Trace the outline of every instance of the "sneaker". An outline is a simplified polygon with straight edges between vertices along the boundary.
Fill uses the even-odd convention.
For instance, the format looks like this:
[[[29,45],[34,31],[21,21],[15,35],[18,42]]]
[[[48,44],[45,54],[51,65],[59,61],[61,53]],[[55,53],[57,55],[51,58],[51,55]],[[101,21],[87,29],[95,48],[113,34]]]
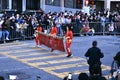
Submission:
[[[51,49],[51,52],[55,51],[53,50],[55,49]]]
[[[74,55],[70,54],[72,55],[68,55],[65,57],[72,57]]]
[[[5,43],[6,43],[6,41],[2,42]]]
[[[72,53],[70,57],[73,57],[73,55]]]
[[[36,34],[33,34],[34,37],[36,37]]]
[[[9,38],[6,38],[6,40],[9,40]]]
[[[68,57],[70,57],[70,55],[65,56]]]
[[[43,47],[40,45],[38,45],[38,47]]]
[[[39,47],[37,44],[35,47]]]

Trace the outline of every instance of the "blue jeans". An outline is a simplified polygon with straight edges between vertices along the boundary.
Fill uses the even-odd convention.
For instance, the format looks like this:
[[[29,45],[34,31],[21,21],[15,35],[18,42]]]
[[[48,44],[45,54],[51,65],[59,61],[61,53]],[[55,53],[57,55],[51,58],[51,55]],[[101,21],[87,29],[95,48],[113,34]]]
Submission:
[[[61,26],[57,26],[58,34],[58,36],[63,36],[63,31]]]
[[[2,30],[3,40],[4,41],[5,41],[7,37],[8,39],[9,35],[9,31],[5,30],[3,32]]]
[[[0,29],[0,40],[2,37],[2,31]]]

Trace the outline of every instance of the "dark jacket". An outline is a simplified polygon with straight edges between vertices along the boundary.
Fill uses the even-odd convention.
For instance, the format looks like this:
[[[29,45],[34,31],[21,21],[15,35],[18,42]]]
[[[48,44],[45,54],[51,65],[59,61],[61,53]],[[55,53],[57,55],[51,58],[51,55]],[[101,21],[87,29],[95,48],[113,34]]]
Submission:
[[[89,48],[85,55],[85,57],[89,57],[88,64],[90,65],[97,64],[101,64],[100,58],[103,58],[104,56],[100,49],[97,47],[91,47],[93,48]]]
[[[8,30],[9,30],[9,28],[6,24],[6,21],[4,21],[2,25],[2,29],[3,31]]]
[[[89,80],[108,80],[104,77],[98,76],[92,76],[92,78],[91,76]]]
[[[118,66],[120,66],[120,51],[115,55],[114,60],[116,60],[118,62]]]

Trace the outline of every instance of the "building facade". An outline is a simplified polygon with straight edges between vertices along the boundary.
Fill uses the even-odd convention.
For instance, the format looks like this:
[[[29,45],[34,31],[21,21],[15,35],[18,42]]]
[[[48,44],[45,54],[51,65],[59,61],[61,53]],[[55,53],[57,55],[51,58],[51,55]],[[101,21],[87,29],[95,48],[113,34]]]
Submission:
[[[37,10],[41,9],[46,12],[53,11],[59,12],[61,11],[70,10],[74,11],[78,10],[83,9],[84,6],[86,6],[86,1],[88,1],[88,6],[90,6],[91,8],[91,6],[98,10],[100,10],[107,9],[107,8],[111,10],[118,9],[119,9],[120,5],[120,0],[0,0],[0,10],[8,9],[9,10],[13,10],[11,9],[15,10],[15,9],[20,11],[33,10]]]

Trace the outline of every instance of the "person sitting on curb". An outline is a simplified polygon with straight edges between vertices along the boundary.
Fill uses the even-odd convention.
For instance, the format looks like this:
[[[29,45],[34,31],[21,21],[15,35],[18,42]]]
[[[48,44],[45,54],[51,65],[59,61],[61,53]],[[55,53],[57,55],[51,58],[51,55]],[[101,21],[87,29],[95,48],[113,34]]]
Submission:
[[[88,36],[93,36],[95,32],[93,28],[91,30],[88,24],[87,26],[85,25],[83,25],[82,29],[80,31],[80,36],[85,35],[85,36],[90,35]]]

